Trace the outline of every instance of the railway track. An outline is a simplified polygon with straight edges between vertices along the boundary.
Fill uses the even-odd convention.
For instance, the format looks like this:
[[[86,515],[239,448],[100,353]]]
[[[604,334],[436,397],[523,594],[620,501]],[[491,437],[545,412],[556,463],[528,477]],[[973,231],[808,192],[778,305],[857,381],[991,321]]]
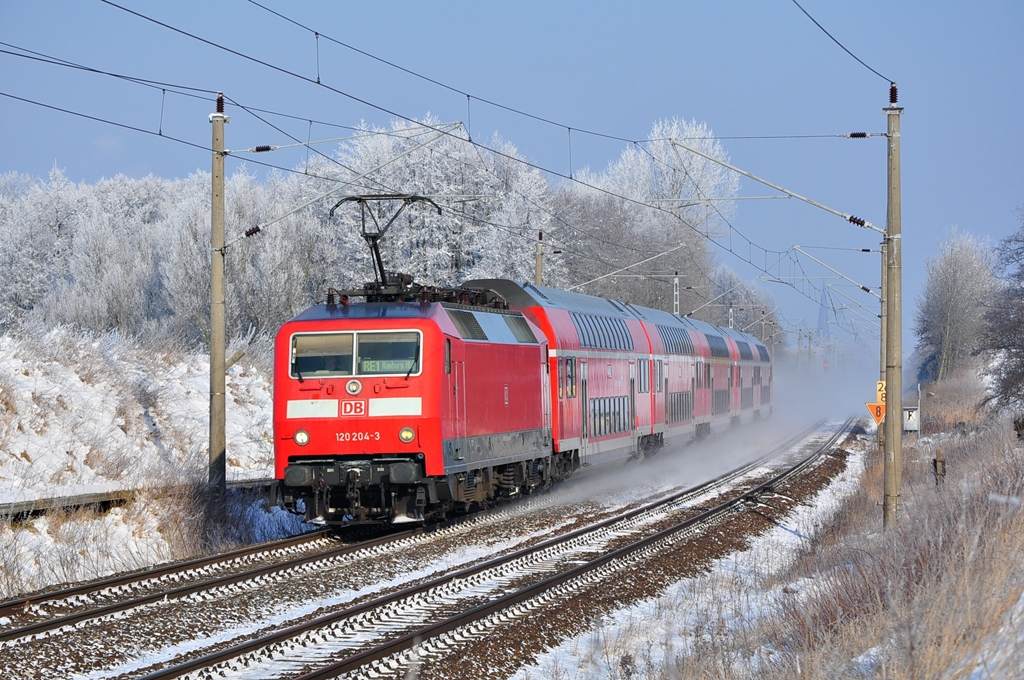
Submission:
[[[0,603],[0,642],[43,633],[88,619],[125,610],[159,599],[183,596],[211,586],[224,578],[245,577],[278,565],[293,563],[304,556],[317,556],[337,547],[338,543],[324,529],[302,535],[179,563],[173,563],[58,590],[36,593]]]
[[[451,647],[481,636],[490,635],[503,624],[572,597],[575,590],[613,576],[617,571],[641,564],[646,556],[663,549],[665,543],[691,536],[750,499],[759,497],[812,464],[849,430],[850,422],[816,445],[812,454],[804,456],[781,472],[754,476],[764,458],[696,488],[673,494],[633,510],[485,562],[295,625],[145,675],[145,679],[233,677],[278,677],[327,678],[352,673],[374,677],[401,676],[418,656],[450,652]],[[742,489],[706,510],[705,505],[739,483]],[[779,449],[767,457],[780,455]]]
[[[668,496],[624,514],[597,522],[585,522],[589,509],[568,520],[561,506],[536,519],[532,537],[529,533],[492,548],[489,555],[503,554],[501,558],[483,561],[471,555],[454,558],[452,548],[479,538],[483,534],[502,535],[496,524],[504,514],[530,517],[557,500],[558,493],[536,498],[524,506],[472,517],[428,533],[421,529],[344,547],[324,536],[300,538],[296,544],[281,542],[185,565],[173,565],[145,573],[0,604],[0,660],[0,674],[24,669],[27,674],[10,673],[10,677],[40,677],[31,664],[52,674],[133,677],[209,677],[230,668],[240,677],[288,676],[371,652],[372,646],[423,634],[429,627],[487,605],[603,555],[624,549],[637,534],[650,535],[695,515],[729,486],[754,487],[752,476],[764,477],[756,462],[698,488]],[[399,556],[426,556],[433,548],[449,566],[425,573],[413,587],[408,579],[387,585],[387,562]],[[262,622],[211,644],[216,635],[194,631],[223,612],[234,609],[237,601],[251,601],[248,615]],[[287,597],[310,598],[310,591],[323,592],[323,600],[306,607],[310,614],[290,616],[275,625],[268,613],[282,608]],[[169,635],[166,650],[131,661],[131,639]],[[331,598],[324,585],[340,582],[364,596]],[[88,649],[97,634],[106,637],[107,649]],[[314,648],[325,657],[310,662],[305,653]],[[359,583],[358,576],[370,573],[377,579]],[[353,649],[353,636],[364,640]],[[388,651],[381,658],[406,652]],[[565,535],[546,540],[560,530]]]
[[[53,659],[82,657],[73,651],[78,642],[67,642],[67,637],[75,637],[90,625],[103,636],[103,629],[115,622],[119,624],[133,616],[146,618],[154,607],[165,608],[176,601],[191,603],[213,601],[248,591],[273,591],[274,587],[293,579],[316,580],[317,573],[341,567],[351,562],[371,563],[385,554],[416,550],[418,545],[446,532],[473,531],[473,527],[515,509],[509,505],[427,527],[419,527],[356,543],[342,544],[326,530],[182,563],[177,563],[59,590],[37,593],[0,603],[0,677],[55,677],[80,673],[70,667],[53,675]],[[525,498],[526,503],[517,504],[521,512],[548,504],[551,496]],[[44,669],[44,675],[29,672],[33,665]],[[135,645],[121,643],[118,647],[131,650]],[[18,660],[34,659],[34,664]]]

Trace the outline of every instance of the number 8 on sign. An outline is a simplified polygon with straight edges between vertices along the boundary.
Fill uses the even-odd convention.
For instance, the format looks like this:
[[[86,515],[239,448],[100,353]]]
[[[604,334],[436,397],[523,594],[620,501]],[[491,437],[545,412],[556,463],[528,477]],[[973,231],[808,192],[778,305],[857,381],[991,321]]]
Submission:
[[[878,426],[884,418],[886,409],[884,402],[878,402],[874,403],[864,403],[874,420]]]

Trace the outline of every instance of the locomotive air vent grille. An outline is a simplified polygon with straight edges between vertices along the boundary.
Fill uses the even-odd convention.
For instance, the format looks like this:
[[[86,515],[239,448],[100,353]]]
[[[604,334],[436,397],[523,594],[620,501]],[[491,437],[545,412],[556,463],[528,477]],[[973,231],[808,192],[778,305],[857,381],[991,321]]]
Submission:
[[[504,319],[518,342],[525,343],[537,344],[537,340],[524,317],[512,316],[505,316]]]
[[[448,313],[450,317],[455,324],[462,338],[472,340],[489,340],[486,334],[472,312],[452,309],[447,309]]]
[[[544,299],[550,301],[550,298],[541,291],[540,288],[534,285],[528,283],[524,285],[524,288]]]
[[[741,341],[737,341],[738,346],[741,360],[753,360],[753,355],[749,343]]]

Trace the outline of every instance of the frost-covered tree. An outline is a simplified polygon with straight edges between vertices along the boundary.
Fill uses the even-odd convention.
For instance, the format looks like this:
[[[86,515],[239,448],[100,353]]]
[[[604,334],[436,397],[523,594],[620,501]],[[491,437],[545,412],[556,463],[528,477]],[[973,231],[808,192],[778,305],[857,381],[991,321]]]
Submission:
[[[541,174],[524,163],[514,146],[496,137],[490,144],[497,154],[472,146],[460,131],[445,135],[403,157],[401,162],[385,164],[423,142],[425,127],[396,121],[390,130],[370,130],[340,150],[339,161],[360,174],[384,165],[363,181],[369,189],[344,193],[390,193],[415,194],[429,197],[443,209],[440,215],[421,204],[405,210],[380,244],[386,267],[413,275],[420,283],[449,286],[471,278],[496,277],[532,280],[537,232],[546,230],[550,221],[549,186]],[[360,209],[351,204],[336,212],[337,227],[358,234]],[[399,204],[376,203],[370,206],[378,222],[384,225]],[[368,258],[365,269],[350,283],[362,283],[371,271]],[[428,117],[423,124],[437,128],[439,121]]]
[[[941,247],[939,255],[927,262],[927,277],[915,316],[914,332],[925,355],[920,377],[929,380],[942,380],[980,348],[979,331],[983,324],[986,306],[991,300],[996,289],[995,264],[990,246],[969,234],[961,233],[954,229]]]
[[[730,327],[761,337],[763,328],[766,337],[775,328],[780,327],[775,300],[771,294],[747,284],[728,268],[722,267],[716,272],[714,283],[710,290],[709,303],[692,316],[723,327]],[[776,333],[775,344],[783,344],[783,337]]]
[[[655,122],[646,144],[630,146],[600,174],[585,170],[579,174],[580,183],[566,187],[558,196],[560,222],[553,235],[566,244],[566,259],[574,284],[587,282],[628,265],[629,270],[585,286],[584,292],[613,297],[671,311],[674,272],[682,277],[681,307],[693,308],[706,298],[714,279],[715,261],[709,249],[709,239],[718,233],[723,219],[729,215],[729,200],[738,190],[738,177],[720,165],[671,143],[674,138],[717,158],[728,159],[723,148],[706,124],[675,119]]]
[[[1013,410],[1018,414],[1024,413],[1024,205],[1017,210],[1023,224],[1018,230],[1000,243],[998,263],[1005,277],[997,289],[990,303],[983,305],[985,320],[983,336],[983,348],[989,352],[988,372],[992,379],[992,394],[998,403]]]
[[[15,174],[4,175],[0,180],[0,328],[8,329],[20,321],[47,296],[55,282],[65,275],[78,222],[88,190],[69,181],[61,170],[53,168],[46,183]]]
[[[629,149],[602,174],[583,175],[589,185],[553,191],[544,175],[524,163],[515,146],[496,136],[485,149],[470,143],[462,131],[438,135],[439,121],[429,117],[422,123],[394,122],[388,129],[366,129],[327,158],[316,159],[303,172],[274,174],[261,181],[242,167],[229,177],[226,188],[226,300],[229,337],[272,334],[281,323],[308,305],[324,299],[327,288],[357,288],[371,277],[370,254],[360,235],[359,207],[346,203],[331,218],[329,208],[346,195],[390,193],[425,195],[442,208],[441,215],[420,203],[404,211],[381,243],[386,268],[411,274],[422,284],[452,286],[474,278],[502,277],[532,282],[538,231],[545,234],[545,283],[561,287],[658,255],[646,266],[627,270],[648,277],[611,279],[583,290],[671,310],[671,273],[679,271],[686,310],[707,298],[715,267],[703,234],[713,233],[726,205],[713,200],[735,194],[735,178],[714,165],[665,141],[680,136],[722,158],[725,153],[703,125],[675,120],[656,123],[644,150]],[[66,324],[89,330],[180,341],[197,348],[209,337],[210,229],[210,176],[202,171],[179,180],[117,177],[89,185],[74,185],[55,169],[46,183],[11,174],[0,178],[0,326],[9,330],[29,317],[50,326]],[[370,204],[379,225],[389,220],[399,204],[384,202]],[[270,224],[255,237],[238,239],[249,227]]]
[[[167,182],[150,177],[138,181],[118,176],[94,186],[80,206],[73,250],[69,255],[67,273],[53,284],[51,295],[42,310],[46,318],[54,324],[67,323],[98,332],[116,329],[131,334],[139,334],[152,322],[159,322],[169,309],[163,297],[159,273],[158,229],[167,193]]]

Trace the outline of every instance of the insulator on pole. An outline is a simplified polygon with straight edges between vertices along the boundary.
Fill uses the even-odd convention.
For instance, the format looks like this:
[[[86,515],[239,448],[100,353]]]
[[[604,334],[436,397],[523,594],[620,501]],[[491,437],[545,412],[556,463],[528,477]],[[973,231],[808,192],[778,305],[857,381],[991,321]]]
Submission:
[[[216,103],[216,113],[223,114],[225,110],[224,101],[224,97],[222,93],[218,93]]]
[[[847,218],[849,222],[850,222],[858,226],[865,227],[865,220],[852,215]]]
[[[254,150],[255,153],[268,152],[272,150],[272,147],[269,145],[261,145],[255,147]]]
[[[890,105],[896,105],[898,100],[898,92],[897,85],[894,81],[890,85],[890,90],[889,95]]]
[[[260,233],[261,229],[259,226],[255,226],[243,232],[246,238],[250,237],[259,233]]]
[[[869,137],[869,134],[865,132],[852,132],[847,135],[848,138],[865,138]]]

